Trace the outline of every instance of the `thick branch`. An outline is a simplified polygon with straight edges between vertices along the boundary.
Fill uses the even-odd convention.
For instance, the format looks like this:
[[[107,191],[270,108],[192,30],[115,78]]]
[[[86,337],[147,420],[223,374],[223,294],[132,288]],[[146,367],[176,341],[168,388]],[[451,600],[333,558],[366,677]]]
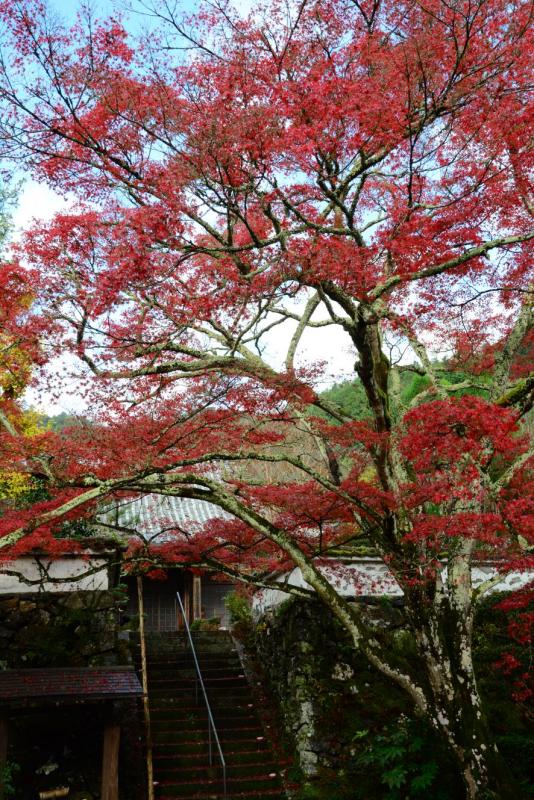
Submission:
[[[534,231],[530,231],[524,234],[499,238],[470,249],[452,259],[403,275],[393,275],[383,283],[378,285],[369,294],[370,299],[375,300],[388,292],[396,286],[400,284],[427,278],[449,271],[489,252],[494,249],[528,241],[534,238]]]

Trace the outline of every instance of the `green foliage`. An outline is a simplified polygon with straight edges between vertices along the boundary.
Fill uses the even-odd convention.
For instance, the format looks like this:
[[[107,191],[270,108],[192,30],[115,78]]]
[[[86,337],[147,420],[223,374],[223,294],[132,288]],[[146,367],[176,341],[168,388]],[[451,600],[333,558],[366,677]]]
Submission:
[[[61,529],[58,535],[59,538],[65,538],[75,540],[82,540],[94,537],[95,533],[94,527],[89,520],[83,519],[79,519],[62,523]]]
[[[362,383],[357,379],[336,384],[321,394],[324,399],[338,406],[342,411],[356,419],[365,419],[371,416],[367,398]],[[428,378],[417,373],[405,371],[400,376],[402,402],[407,405],[419,394],[427,388],[430,382]]]
[[[494,665],[510,652],[523,666],[518,671],[528,673],[531,669],[532,652],[528,645],[521,646],[512,641],[508,633],[508,624],[514,622],[520,611],[503,611],[497,607],[506,595],[500,593],[489,596],[479,605],[474,630],[474,660],[480,692],[485,702],[485,710],[498,747],[510,770],[521,786],[524,798],[534,798],[534,784],[532,780],[534,773],[534,732],[532,726],[534,708],[533,699],[514,700],[514,675],[507,675]]]
[[[364,388],[359,380],[354,380],[336,384],[322,393],[321,397],[336,405],[345,413],[356,419],[363,419],[371,416]],[[327,416],[326,414],[320,413],[321,416]]]
[[[28,487],[26,492],[18,498],[17,507],[28,507],[36,503],[48,500],[50,496],[46,480],[39,477],[33,477],[31,482]]]
[[[371,668],[338,623],[315,602],[292,598],[276,609],[276,613],[260,621],[256,626],[260,657],[271,685],[281,701],[284,717],[293,723],[299,718],[294,709],[303,699],[310,699],[314,706],[314,726],[321,764],[319,774],[308,782],[295,797],[301,800],[419,800],[428,796],[435,800],[456,800],[465,796],[456,767],[430,727],[414,714],[414,710],[400,689]],[[534,799],[534,736],[532,730],[532,707],[513,701],[513,675],[509,678],[493,665],[514,646],[506,632],[510,613],[494,608],[500,596],[481,603],[475,624],[474,647],[477,678],[486,711],[500,751],[519,786],[518,797]],[[418,657],[413,635],[404,627],[402,611],[387,599],[361,609],[375,619],[388,624],[390,628],[375,627],[376,635],[383,638],[393,663],[401,665],[407,661],[415,670]],[[522,652],[512,650],[518,659],[524,656],[527,670],[530,653],[528,646]],[[341,676],[335,666],[340,664],[347,667]]]
[[[99,649],[102,638],[108,639],[107,633],[109,622],[109,615],[118,609],[118,603],[111,598],[109,604],[103,605],[98,603],[98,596],[95,592],[95,602],[73,607],[64,604],[60,611],[51,619],[45,622],[36,622],[23,628],[19,636],[18,646],[24,654],[24,665],[37,667],[84,666],[89,660],[100,655]],[[75,602],[77,596],[73,594],[69,601]]]
[[[230,615],[231,624],[245,623],[250,624],[252,623],[252,614],[250,604],[247,598],[242,593],[235,591],[231,591],[225,598],[225,605]]]
[[[229,612],[233,635],[249,649],[254,648],[255,631],[250,604],[248,598],[241,592],[235,591],[228,594],[225,599],[225,605]]]
[[[471,379],[475,380],[477,386],[468,386],[451,392],[451,396],[458,398],[464,396],[474,396],[487,397],[488,393],[483,384],[489,383],[489,376],[479,374],[475,377],[467,372],[453,369],[445,362],[435,362],[433,365],[441,385],[445,388],[455,386]],[[403,372],[401,376],[401,398],[404,405],[409,406],[417,396],[430,387],[429,377],[410,372]],[[421,398],[421,402],[426,402],[434,398],[430,392],[425,398]]]
[[[374,776],[375,784],[385,787],[381,796],[385,800],[409,800],[427,796],[430,791],[433,797],[440,800],[450,800],[451,796],[440,786],[441,781],[437,781],[440,770],[434,752],[432,737],[420,732],[426,728],[420,723],[402,716],[394,723],[384,728],[381,734],[370,736],[368,731],[358,731],[355,736],[355,741],[366,742],[365,749],[356,757],[356,766],[365,769],[367,784],[370,776]],[[368,796],[359,794],[362,798]]]
[[[474,379],[478,386],[475,387],[471,386],[457,390],[453,395],[454,397],[471,396],[488,397],[488,390],[484,388],[484,384],[490,384],[490,376],[482,374],[474,376],[467,372],[455,370],[454,372],[449,372],[441,378],[442,385],[449,386],[461,383],[470,379]]]
[[[337,781],[328,779],[323,776],[320,780],[312,783],[305,783],[293,797],[297,800],[335,800],[350,800],[353,796],[348,789],[341,788]]]
[[[11,761],[7,761],[4,765],[0,765],[0,789],[3,790],[3,797],[6,798],[12,797],[15,793],[15,778],[20,769],[20,767],[18,763]]]
[[[128,601],[128,585],[125,583],[120,583],[116,585],[116,586],[109,590],[113,598],[118,601],[119,605],[127,605]]]
[[[412,372],[403,372],[401,375],[401,398],[402,402],[405,406],[409,406],[417,395],[426,390],[430,384],[430,381],[427,376],[423,376]]]
[[[321,397],[338,406],[342,411],[356,419],[365,419],[371,416],[363,385],[357,380],[347,381],[336,384],[322,393]],[[401,400],[403,405],[407,407],[411,405],[416,397],[426,391],[430,385],[430,381],[427,376],[408,370],[400,372]],[[451,370],[446,363],[435,362],[434,366],[439,376],[440,383],[445,387],[459,384],[473,377],[469,373],[457,370]],[[468,395],[487,396],[486,389],[477,387],[466,387],[454,392],[452,396],[457,397]],[[476,375],[476,383],[483,386],[489,379],[486,375]],[[327,414],[314,409],[313,414],[328,418]],[[420,400],[424,402],[432,399],[433,395],[429,394]]]
[[[197,619],[192,622],[189,627],[191,631],[201,631],[217,629],[220,627],[221,620],[220,617],[214,617],[207,619]]]
[[[12,227],[11,210],[15,205],[18,197],[18,187],[9,187],[4,183],[0,183],[0,252],[2,252],[8,240],[8,235]]]
[[[60,431],[64,428],[66,428],[90,424],[87,419],[84,417],[75,416],[66,412],[62,412],[53,416],[42,415],[43,427],[48,427],[54,431]]]

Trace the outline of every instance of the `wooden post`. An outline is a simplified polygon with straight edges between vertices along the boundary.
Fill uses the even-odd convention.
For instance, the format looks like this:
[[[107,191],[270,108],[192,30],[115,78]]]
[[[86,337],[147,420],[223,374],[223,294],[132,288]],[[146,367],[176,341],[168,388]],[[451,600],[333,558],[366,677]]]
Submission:
[[[188,624],[190,624],[192,620],[191,615],[191,581],[184,581],[184,591],[182,599],[184,606],[185,614]],[[185,621],[184,623],[184,629],[185,627]]]
[[[8,742],[8,717],[4,712],[0,712],[0,800],[4,800],[5,794],[5,771],[7,764]]]
[[[148,787],[147,800],[154,800],[153,758],[152,757],[152,742],[151,725],[148,692],[148,683],[145,634],[143,593],[142,576],[137,576],[138,607],[139,617],[139,629],[141,654],[143,700],[144,719],[145,723],[146,751],[147,777]]]
[[[201,577],[198,575],[193,575],[193,621],[200,619],[202,615],[201,606]]]
[[[119,755],[120,733],[120,726],[116,724],[106,724],[104,732],[102,771],[101,800],[119,800]]]

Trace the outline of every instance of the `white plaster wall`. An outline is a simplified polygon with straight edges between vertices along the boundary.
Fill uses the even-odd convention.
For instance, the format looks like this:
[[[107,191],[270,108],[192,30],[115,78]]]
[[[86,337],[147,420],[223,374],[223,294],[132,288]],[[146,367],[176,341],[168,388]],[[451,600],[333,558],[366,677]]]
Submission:
[[[29,593],[46,591],[52,593],[71,592],[85,590],[106,590],[110,587],[106,559],[98,558],[85,559],[78,557],[51,559],[44,557],[38,559],[34,557],[24,557],[0,565],[0,595],[4,594]],[[42,579],[42,583],[29,585],[16,575],[5,574],[9,572],[15,572],[30,580]],[[43,573],[43,568],[51,578],[60,579],[60,583],[48,581]],[[87,571],[97,568],[97,571],[84,576]],[[76,580],[71,580],[78,576],[83,576]]]
[[[364,558],[348,564],[341,562],[319,565],[320,572],[327,576],[338,592],[345,597],[371,596],[402,597],[402,591],[387,567],[382,561],[370,558]],[[273,589],[262,589],[254,594],[252,606],[255,616],[260,616],[268,609],[280,604],[290,596],[284,591]],[[527,584],[534,577],[532,573],[510,572],[491,588],[490,592],[515,590]],[[498,574],[493,565],[482,565],[473,568],[472,577],[474,588]],[[291,572],[276,578],[277,582],[307,588],[312,588],[304,581],[300,568],[295,568]],[[447,568],[443,569],[443,577],[446,578]]]

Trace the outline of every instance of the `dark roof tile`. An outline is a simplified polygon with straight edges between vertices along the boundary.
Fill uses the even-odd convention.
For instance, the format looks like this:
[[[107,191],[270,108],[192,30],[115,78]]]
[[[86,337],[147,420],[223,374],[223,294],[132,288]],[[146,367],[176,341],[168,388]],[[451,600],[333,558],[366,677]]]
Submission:
[[[136,674],[132,669],[116,668],[82,668],[51,668],[17,669],[0,671],[0,704],[20,700],[35,700],[40,698],[73,699],[111,699],[115,697],[142,695],[142,689]]]

